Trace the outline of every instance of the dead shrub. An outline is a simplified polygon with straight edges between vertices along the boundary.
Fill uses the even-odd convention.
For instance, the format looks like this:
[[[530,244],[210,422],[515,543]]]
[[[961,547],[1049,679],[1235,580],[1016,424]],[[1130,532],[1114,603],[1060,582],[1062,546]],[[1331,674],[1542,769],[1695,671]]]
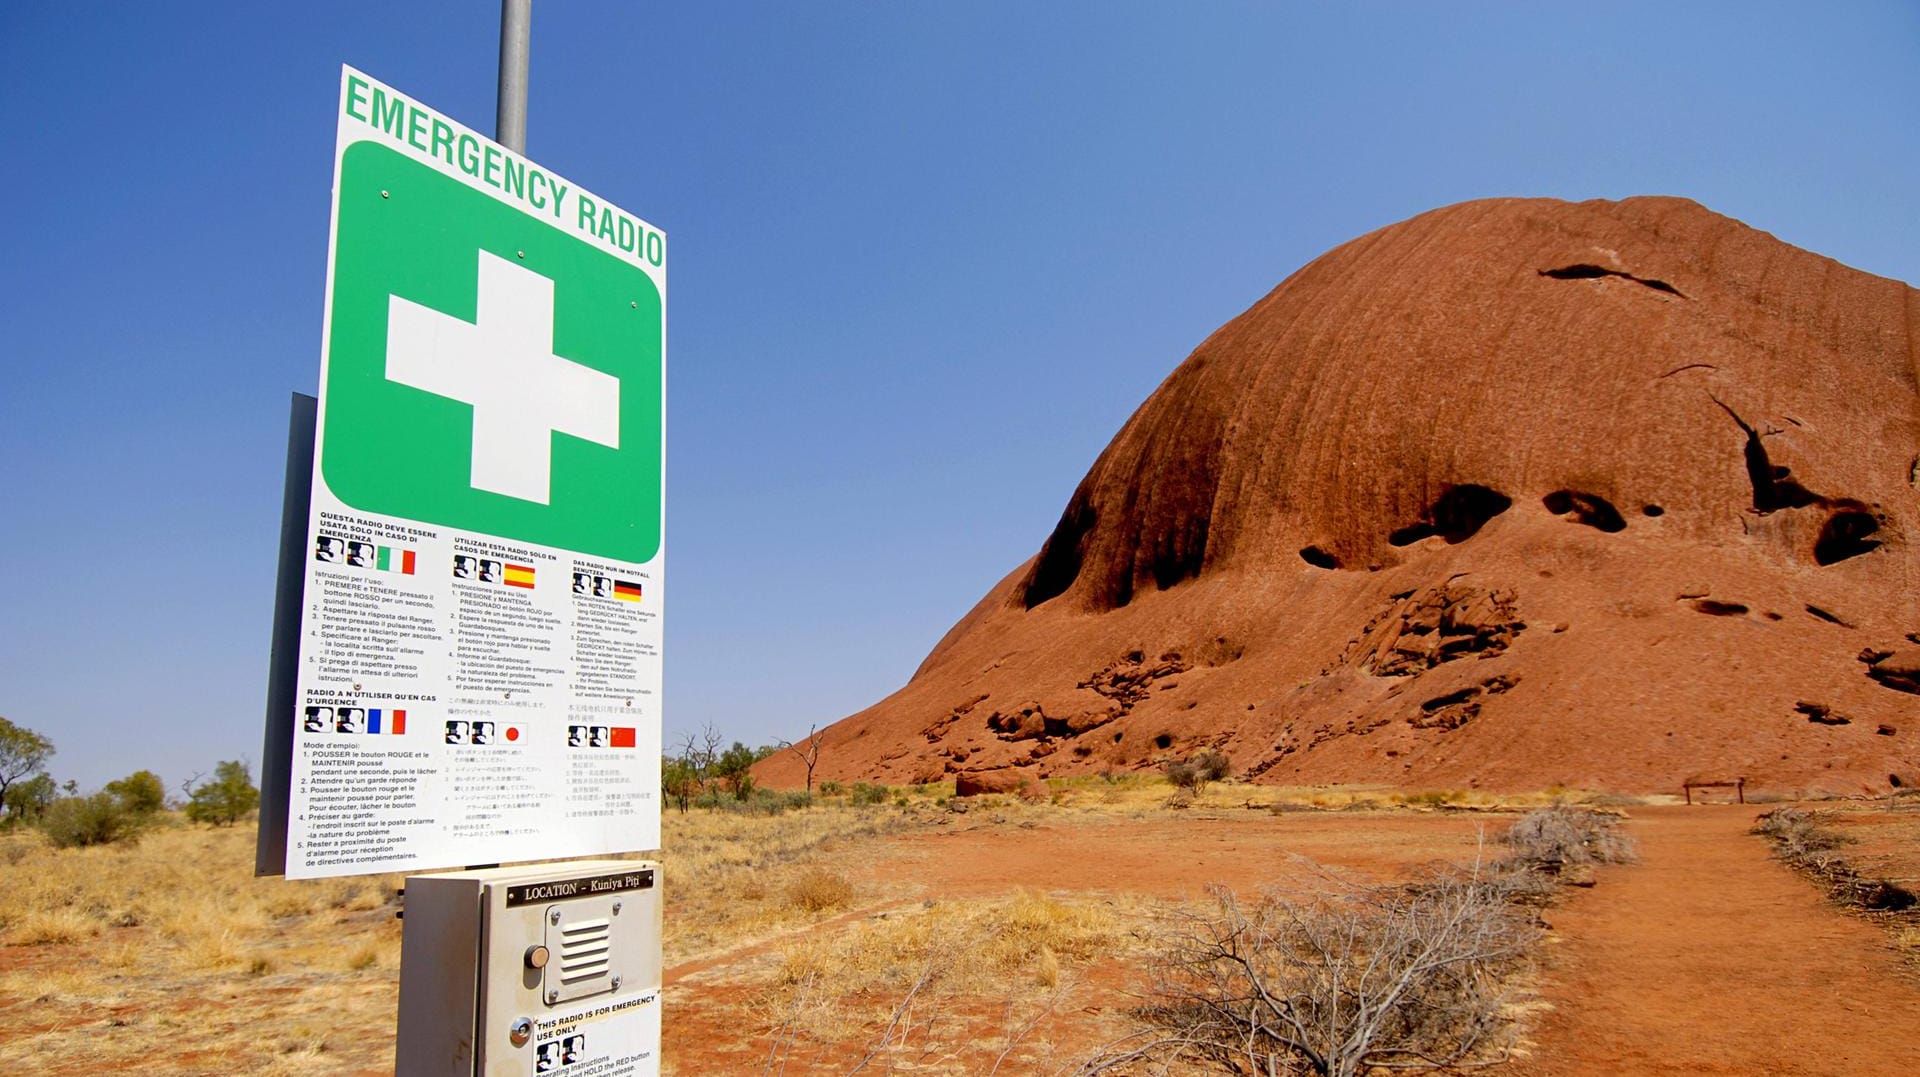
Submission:
[[[1508,866],[1550,876],[1559,875],[1572,868],[1603,864],[1631,863],[1637,856],[1633,839],[1619,828],[1620,815],[1558,803],[1531,811],[1514,822],[1502,836],[1502,841],[1512,850]]]
[[[1413,886],[1355,888],[1302,896],[1269,890],[1249,905],[1224,888],[1212,888],[1213,907],[1204,913],[1178,914],[1160,960],[1146,1032],[1114,1046],[1082,1068],[1081,1074],[1102,1073],[1146,1063],[1194,1062],[1235,1074],[1314,1074],[1355,1077],[1374,1068],[1445,1067],[1487,1061],[1502,1054],[1509,1044],[1513,988],[1539,930],[1478,873],[1440,874]]]
[[[1824,813],[1793,807],[1781,807],[1759,815],[1752,831],[1773,841],[1775,857],[1823,882],[1835,903],[1875,912],[1900,913],[1920,905],[1920,896],[1894,881],[1863,876],[1848,859],[1836,851],[1854,839],[1829,827]]]
[[[786,888],[787,903],[808,913],[817,913],[845,906],[851,902],[854,892],[853,886],[844,876],[821,869],[811,869],[791,881]]]
[[[1169,781],[1180,789],[1192,791],[1196,795],[1203,791],[1208,783],[1226,777],[1230,770],[1230,760],[1226,755],[1212,749],[1203,749],[1184,760],[1169,761],[1163,765],[1163,772]]]
[[[1824,825],[1825,821],[1820,813],[1796,807],[1783,807],[1771,810],[1758,817],[1752,832],[1769,838],[1776,844],[1775,852],[1780,858],[1795,864],[1815,858],[1814,854],[1829,852],[1851,842],[1848,837]]]

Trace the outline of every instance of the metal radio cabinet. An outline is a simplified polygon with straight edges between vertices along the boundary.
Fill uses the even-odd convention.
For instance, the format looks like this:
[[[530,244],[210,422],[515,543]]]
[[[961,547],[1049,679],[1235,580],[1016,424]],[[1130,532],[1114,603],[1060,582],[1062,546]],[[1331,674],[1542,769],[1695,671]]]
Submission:
[[[598,860],[411,876],[406,883],[395,1077],[651,1077],[659,1072],[662,905],[658,862]]]

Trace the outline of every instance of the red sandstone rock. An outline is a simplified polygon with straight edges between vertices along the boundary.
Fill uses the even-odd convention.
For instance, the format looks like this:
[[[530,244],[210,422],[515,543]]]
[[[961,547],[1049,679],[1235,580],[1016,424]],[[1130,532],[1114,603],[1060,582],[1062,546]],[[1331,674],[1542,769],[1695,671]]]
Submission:
[[[1015,794],[1027,799],[1045,799],[1046,787],[1031,774],[1011,768],[990,771],[962,772],[955,775],[956,795],[960,797],[969,797],[987,794]]]
[[[1920,779],[1920,736],[1875,731],[1910,726],[1920,674],[1907,634],[1920,629],[1914,536],[1920,531],[1919,291],[1835,263],[1679,198],[1636,198],[1616,203],[1501,199],[1450,206],[1358,238],[1313,261],[1203,343],[1130,418],[1081,483],[1037,556],[1002,580],[943,638],[904,689],[828,729],[818,776],[902,781],[928,761],[1059,774],[1154,767],[1161,758],[1215,745],[1258,781],[1668,791],[1687,775],[1745,776],[1761,790],[1859,792]],[[1811,724],[1795,705],[1808,698],[1856,719],[1848,725]],[[798,785],[799,770],[781,756],[761,765],[762,780]]]

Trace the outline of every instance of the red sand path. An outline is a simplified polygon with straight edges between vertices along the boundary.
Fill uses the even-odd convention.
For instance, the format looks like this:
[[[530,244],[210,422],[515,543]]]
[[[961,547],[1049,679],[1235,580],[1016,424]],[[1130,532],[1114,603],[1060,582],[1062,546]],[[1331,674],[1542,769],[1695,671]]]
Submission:
[[[1531,1077],[1587,1077],[1594,1074],[1885,1077],[1920,1072],[1920,982],[1900,965],[1878,927],[1835,910],[1814,885],[1769,858],[1767,843],[1747,834],[1759,809],[1749,806],[1674,806],[1632,808],[1632,829],[1641,843],[1640,864],[1604,870],[1596,887],[1547,912],[1561,941],[1544,994],[1554,1007],[1534,1034],[1533,1059],[1515,1069]]]

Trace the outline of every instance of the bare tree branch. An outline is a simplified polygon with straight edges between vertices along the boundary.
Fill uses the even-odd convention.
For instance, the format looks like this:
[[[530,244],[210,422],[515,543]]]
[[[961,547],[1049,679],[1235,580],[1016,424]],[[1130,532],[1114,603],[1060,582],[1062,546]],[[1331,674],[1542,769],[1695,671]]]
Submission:
[[[811,800],[814,772],[823,747],[823,735],[815,724],[810,726],[807,736],[798,744],[784,740],[776,742],[779,747],[795,755],[805,767],[806,795]]]

